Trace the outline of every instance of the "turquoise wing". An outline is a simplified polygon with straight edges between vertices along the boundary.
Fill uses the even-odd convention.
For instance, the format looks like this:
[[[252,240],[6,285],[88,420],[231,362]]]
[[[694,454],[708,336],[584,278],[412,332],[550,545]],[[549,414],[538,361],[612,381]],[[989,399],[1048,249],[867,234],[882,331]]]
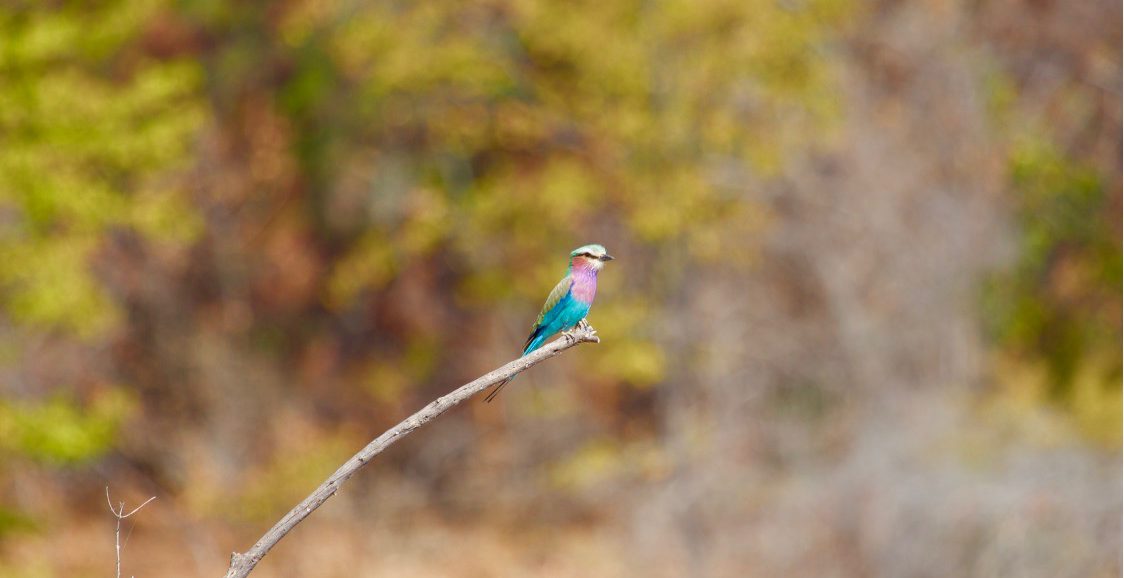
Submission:
[[[532,328],[524,348],[534,339],[540,328],[550,323],[554,316],[558,314],[557,307],[570,290],[572,285],[572,277],[567,273],[560,281],[550,293],[545,303]]]

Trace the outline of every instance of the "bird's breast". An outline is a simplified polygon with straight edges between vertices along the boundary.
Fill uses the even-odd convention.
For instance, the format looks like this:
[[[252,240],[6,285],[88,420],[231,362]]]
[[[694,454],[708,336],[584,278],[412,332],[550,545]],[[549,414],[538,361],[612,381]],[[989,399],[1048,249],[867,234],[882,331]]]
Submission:
[[[592,303],[596,294],[597,284],[597,278],[595,274],[575,274],[573,277],[573,284],[571,288],[571,295],[576,299],[584,303]]]

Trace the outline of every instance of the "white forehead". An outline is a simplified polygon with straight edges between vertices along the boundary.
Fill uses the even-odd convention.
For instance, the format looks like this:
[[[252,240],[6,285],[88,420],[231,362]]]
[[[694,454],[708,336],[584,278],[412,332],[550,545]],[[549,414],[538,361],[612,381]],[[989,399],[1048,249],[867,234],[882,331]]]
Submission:
[[[572,251],[571,255],[577,255],[583,253],[589,253],[595,255],[602,255],[606,254],[606,248],[599,244],[588,244]]]

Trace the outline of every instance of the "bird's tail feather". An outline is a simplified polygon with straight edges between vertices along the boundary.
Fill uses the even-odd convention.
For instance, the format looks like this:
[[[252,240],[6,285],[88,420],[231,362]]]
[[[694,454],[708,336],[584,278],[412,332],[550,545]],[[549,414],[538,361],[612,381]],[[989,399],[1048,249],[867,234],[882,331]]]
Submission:
[[[525,356],[541,347],[548,337],[545,333],[540,333],[536,334],[532,334],[532,337],[528,341],[523,351],[522,356]]]
[[[548,336],[541,331],[537,330],[531,334],[521,356],[525,356],[536,350],[542,346]],[[498,383],[485,399],[485,403],[490,403],[505,385],[513,380],[515,375]]]
[[[505,385],[514,379],[514,376],[498,383],[485,399],[486,404],[491,402]]]

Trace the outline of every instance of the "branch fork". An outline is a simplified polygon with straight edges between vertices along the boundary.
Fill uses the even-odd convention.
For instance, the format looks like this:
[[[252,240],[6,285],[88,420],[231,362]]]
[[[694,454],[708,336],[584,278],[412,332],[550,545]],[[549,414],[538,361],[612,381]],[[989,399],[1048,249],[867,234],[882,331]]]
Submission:
[[[121,552],[122,546],[120,540],[120,533],[121,521],[135,514],[156,498],[155,496],[151,497],[140,505],[125,514],[125,502],[118,502],[116,508],[110,496],[110,491],[108,486],[106,486],[106,498],[109,509],[116,519],[115,532],[115,545],[116,555],[115,574],[116,578],[120,578],[121,560]]]

